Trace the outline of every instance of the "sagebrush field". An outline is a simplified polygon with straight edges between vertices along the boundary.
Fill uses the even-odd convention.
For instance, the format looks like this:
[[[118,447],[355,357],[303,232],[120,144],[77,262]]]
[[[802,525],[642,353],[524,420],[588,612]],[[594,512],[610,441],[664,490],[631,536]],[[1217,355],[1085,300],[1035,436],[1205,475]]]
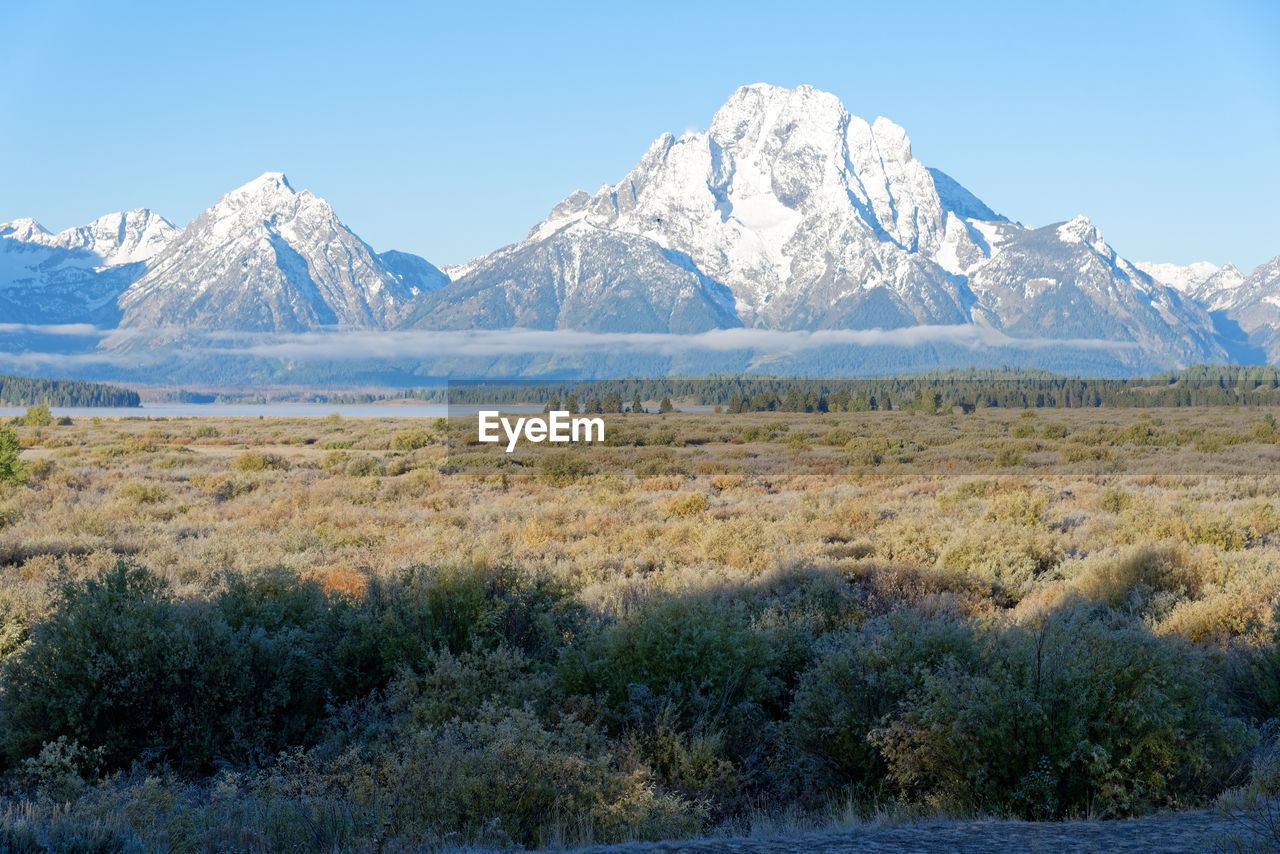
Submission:
[[[1222,407],[1138,410],[687,414],[609,416],[605,445],[504,452],[470,442],[475,422],[396,419],[391,405],[386,419],[95,420],[17,426],[23,482],[0,486],[0,741],[5,794],[0,849],[228,851],[412,851],[466,844],[536,846],[699,835],[883,809],[1034,818],[1115,817],[1270,795],[1280,783],[1274,720],[1280,712],[1280,429],[1271,411]]]

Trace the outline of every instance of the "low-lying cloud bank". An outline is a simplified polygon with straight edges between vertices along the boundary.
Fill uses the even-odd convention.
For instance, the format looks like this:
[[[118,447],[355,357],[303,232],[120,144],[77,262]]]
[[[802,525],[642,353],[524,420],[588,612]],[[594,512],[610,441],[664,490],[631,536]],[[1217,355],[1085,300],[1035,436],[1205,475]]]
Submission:
[[[79,323],[71,324],[40,324],[6,323],[0,322],[0,334],[37,335],[47,335],[103,338],[113,334],[113,330],[102,330],[90,324]]]
[[[1115,351],[1136,348],[1136,343],[1091,339],[1014,338],[989,327],[968,324],[913,327],[889,330],[782,331],[751,329],[716,330],[690,335],[654,333],[603,333],[560,330],[553,331],[521,329],[459,331],[319,331],[282,335],[238,337],[236,344],[210,342],[203,350],[211,354],[309,360],[362,359],[461,356],[494,356],[549,353],[607,353],[628,352],[670,355],[696,351],[721,352],[746,351],[769,354],[781,354],[839,346],[888,347],[915,347],[932,344],[944,344],[974,349],[993,348],[1033,349],[1054,348]]]

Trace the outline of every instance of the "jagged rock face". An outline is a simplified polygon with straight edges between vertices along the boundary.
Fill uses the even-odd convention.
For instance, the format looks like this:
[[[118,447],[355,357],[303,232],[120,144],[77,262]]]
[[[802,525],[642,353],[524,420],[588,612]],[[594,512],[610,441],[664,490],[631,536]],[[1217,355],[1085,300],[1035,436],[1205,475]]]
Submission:
[[[1211,312],[1226,309],[1237,298],[1236,291],[1245,281],[1246,277],[1231,264],[1220,267],[1207,262],[1198,262],[1185,266],[1163,263],[1136,263],[1136,267],[1148,274],[1156,281],[1194,300]]]
[[[1212,336],[1212,322],[1204,310],[1119,256],[1085,217],[1078,217],[1070,222],[1038,229],[1003,229],[1003,239],[990,260],[975,269],[968,283],[993,324],[1014,337],[1065,339],[1096,339],[1135,344],[1178,361],[1227,357]]]
[[[377,255],[382,265],[414,293],[423,293],[436,290],[448,284],[450,280],[446,274],[425,259],[412,253],[392,250]]]
[[[223,197],[198,217],[149,264],[146,271],[120,298],[124,327],[182,327],[251,331],[298,331],[321,326],[386,327],[415,294],[415,286],[387,268],[370,247],[339,221],[328,203],[307,191],[295,192],[281,173],[268,173]]]
[[[67,249],[88,251],[102,258],[104,266],[147,262],[161,252],[180,232],[172,223],[148,210],[141,209],[128,212],[109,214],[79,228],[70,229],[57,235],[58,245]]]
[[[660,136],[620,183],[568,196],[521,242],[444,272],[408,252],[375,253],[341,222],[327,203],[271,172],[228,194],[181,231],[148,211],[114,214],[53,236],[30,219],[0,224],[0,323],[66,323],[259,332],[291,332],[323,327],[455,329],[515,327],[613,332],[693,333],[742,325],[781,330],[899,328],[930,324],[982,324],[1016,337],[1117,343],[1123,364],[1169,364],[1255,358],[1248,347],[1264,347],[1272,361],[1280,360],[1280,286],[1274,261],[1246,277],[1230,265],[1132,265],[1114,251],[1086,218],[1035,230],[1003,218],[948,175],[915,160],[905,131],[884,117],[869,123],[848,113],[835,96],[804,86],[792,90],[757,84],[735,91],[703,132]]]
[[[914,159],[906,132],[884,117],[870,123],[849,114],[834,96],[805,86],[793,90],[757,85],[740,88],[716,114],[707,132],[660,136],[623,180],[592,195],[578,191],[556,206],[522,243],[456,269],[457,282],[433,297],[431,313],[413,312],[413,322],[423,326],[447,316],[456,325],[465,314],[443,311],[456,294],[468,304],[505,305],[509,297],[481,290],[522,287],[518,259],[538,257],[535,248],[589,225],[600,265],[621,254],[610,242],[645,240],[688,257],[707,278],[730,289],[739,320],[746,325],[780,329],[856,329],[981,322],[1013,334],[1039,338],[1103,338],[1165,349],[1174,360],[1218,358],[1209,318],[1188,301],[1117,256],[1086,220],[1036,231],[1006,220],[949,176]]]
[[[146,261],[158,254],[179,231],[167,220],[145,209],[103,216],[87,225],[52,234],[32,219],[22,219],[0,224],[0,321],[33,324],[91,323],[111,326],[118,318],[114,301],[142,272]]]
[[[1214,310],[1235,323],[1253,345],[1261,349],[1271,364],[1280,363],[1280,255],[1256,267],[1246,278],[1228,264],[1224,269],[1234,273],[1225,283],[1206,293],[1206,299],[1210,300]]]
[[[446,288],[420,298],[406,321],[406,326],[442,329],[490,328],[567,329],[601,332],[654,332],[691,333],[739,325],[728,290],[701,274],[688,258],[640,237],[607,232],[580,221],[542,239],[500,252]]]
[[[732,290],[740,318],[749,325],[792,329],[963,322],[967,316],[962,290],[939,259],[978,255],[967,229],[947,224],[960,213],[949,209],[935,188],[933,174],[912,157],[905,131],[885,118],[870,124],[848,114],[834,96],[805,86],[794,90],[759,85],[740,88],[716,114],[707,132],[660,137],[623,181],[589,196],[579,191],[565,200],[529,235],[533,242],[579,220],[607,230],[641,236],[688,255],[703,273]],[[958,206],[996,216],[947,178]]]

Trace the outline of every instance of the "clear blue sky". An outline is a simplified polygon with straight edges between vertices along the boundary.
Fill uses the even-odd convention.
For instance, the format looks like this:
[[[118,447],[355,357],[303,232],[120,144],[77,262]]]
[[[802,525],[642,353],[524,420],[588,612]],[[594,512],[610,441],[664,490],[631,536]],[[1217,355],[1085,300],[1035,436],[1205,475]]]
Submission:
[[[10,3],[0,21],[0,220],[32,215],[55,231],[111,211],[147,205],[183,225],[223,193],[267,170],[278,170],[332,202],[342,219],[376,248],[415,251],[438,264],[455,263],[518,239],[568,192],[619,180],[658,134],[705,128],[724,99],[742,83],[811,84],[837,94],[854,115],[889,117],[906,127],[918,158],[949,173],[999,212],[1036,226],[1086,213],[1123,255],[1138,260],[1233,262],[1246,270],[1280,252],[1280,2],[1139,3],[766,3],[742,2],[350,4],[259,3]]]

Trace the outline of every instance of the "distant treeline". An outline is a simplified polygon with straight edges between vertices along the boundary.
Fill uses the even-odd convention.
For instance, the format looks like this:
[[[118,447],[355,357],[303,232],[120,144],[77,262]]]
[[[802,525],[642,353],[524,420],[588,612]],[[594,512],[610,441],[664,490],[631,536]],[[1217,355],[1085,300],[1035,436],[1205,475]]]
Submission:
[[[725,375],[698,377],[621,378],[577,383],[549,384],[491,381],[450,385],[449,403],[545,403],[562,400],[571,392],[578,401],[653,401],[668,398],[681,402],[723,407],[727,412],[916,410],[927,411],[984,408],[1172,407],[1225,405],[1280,406],[1280,369],[1268,366],[1244,367],[1200,365],[1146,377],[1123,379],[1068,377],[1047,372],[991,369],[953,370],[882,378],[820,379]]]
[[[5,375],[0,375],[0,404],[15,406],[28,406],[40,404],[68,407],[136,407],[140,405],[140,398],[137,392],[122,387],[85,381],[44,379]]]

